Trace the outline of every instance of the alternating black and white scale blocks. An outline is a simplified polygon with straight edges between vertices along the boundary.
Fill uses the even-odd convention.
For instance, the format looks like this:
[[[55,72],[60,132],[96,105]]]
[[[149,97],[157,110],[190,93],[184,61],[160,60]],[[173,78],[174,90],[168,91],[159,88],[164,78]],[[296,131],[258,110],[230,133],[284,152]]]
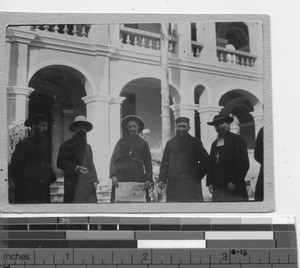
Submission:
[[[18,268],[22,267],[31,268],[45,267],[50,268],[65,268],[69,267],[84,268],[195,268],[297,268],[297,242],[294,217],[272,218],[233,218],[139,217],[135,216],[117,217],[37,217],[31,218],[7,217],[1,216],[0,221],[0,267]]]

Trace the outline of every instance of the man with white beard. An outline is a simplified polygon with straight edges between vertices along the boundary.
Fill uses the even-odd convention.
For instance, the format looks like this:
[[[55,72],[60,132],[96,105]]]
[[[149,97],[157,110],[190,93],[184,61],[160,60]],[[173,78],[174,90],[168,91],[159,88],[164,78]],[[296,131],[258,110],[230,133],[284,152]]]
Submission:
[[[151,155],[148,143],[142,138],[139,135],[144,128],[144,122],[140,117],[133,115],[129,115],[124,117],[121,123],[121,126],[126,135],[118,141],[115,147],[111,158],[110,167],[110,176],[112,183],[112,189],[111,202],[119,202],[116,198],[116,191],[120,190],[122,183],[122,188],[129,192],[122,193],[122,194],[127,203],[136,201],[141,202],[146,202],[146,195],[140,195],[142,190],[136,192],[136,200],[130,198],[131,190],[130,186],[135,186],[137,187],[143,185],[144,190],[149,187],[152,180],[152,168]],[[138,201],[138,196],[142,197]]]

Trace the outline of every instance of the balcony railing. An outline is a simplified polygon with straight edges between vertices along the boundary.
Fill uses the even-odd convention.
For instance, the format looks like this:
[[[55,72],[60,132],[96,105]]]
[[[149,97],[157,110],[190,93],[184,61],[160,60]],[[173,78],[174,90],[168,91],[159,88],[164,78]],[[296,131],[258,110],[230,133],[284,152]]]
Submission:
[[[90,25],[86,25],[66,24],[62,25],[58,24],[54,24],[56,25],[35,25],[31,27],[31,30],[36,31],[52,32],[53,33],[68,35],[74,36],[83,37],[87,38],[91,26]]]
[[[157,33],[154,33],[122,26],[120,28],[120,37],[121,43],[128,45],[145,48],[145,49],[160,50],[161,44],[161,35]],[[169,36],[169,52],[171,53],[175,53],[175,47],[178,41],[177,38],[173,37],[174,36]]]
[[[218,46],[217,47],[217,56],[219,61],[234,65],[237,65],[249,67],[254,67],[254,66],[257,56],[254,55],[250,53],[241,51],[228,49]]]
[[[191,44],[193,56],[198,58],[200,57],[200,53],[201,51],[204,46],[203,44],[196,41],[191,41]]]

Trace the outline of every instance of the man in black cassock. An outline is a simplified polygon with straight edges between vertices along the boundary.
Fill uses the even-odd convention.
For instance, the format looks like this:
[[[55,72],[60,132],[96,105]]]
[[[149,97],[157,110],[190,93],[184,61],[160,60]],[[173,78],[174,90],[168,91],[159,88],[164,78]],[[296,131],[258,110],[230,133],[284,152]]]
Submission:
[[[255,189],[255,201],[263,201],[264,197],[264,176],[263,172],[264,168],[264,163],[263,159],[264,159],[263,139],[263,128],[261,128],[258,133],[255,145],[254,153],[254,157],[256,161],[260,164],[260,168],[258,177]]]
[[[133,115],[128,115],[122,119],[121,126],[125,134],[123,138],[119,139],[115,147],[111,158],[110,167],[110,177],[112,181],[112,186],[111,201],[112,203],[116,201],[115,196],[116,188],[119,188],[119,183],[127,183],[131,182],[138,183],[144,183],[144,190],[148,189],[152,180],[152,166],[150,149],[147,141],[140,137],[139,134],[144,130],[144,122],[140,117]],[[149,201],[147,195],[144,202]]]
[[[189,135],[188,131],[190,130],[189,119],[185,117],[180,117],[175,120],[176,126],[176,136],[172,139],[168,141],[165,147],[159,175],[159,187],[162,188],[166,182],[167,202],[203,202],[203,198],[201,182],[206,173],[208,160],[208,154],[204,148],[201,141]]]
[[[43,114],[36,114],[26,120],[24,125],[31,128],[31,132],[30,136],[20,141],[17,145],[12,157],[11,163],[9,169],[9,174],[12,178],[15,185],[15,203],[50,203],[50,183],[56,180],[55,174],[50,165],[50,161],[48,153],[48,148],[47,133],[48,123],[53,121]]]
[[[230,132],[230,125],[233,121],[232,117],[220,114],[215,116],[212,122],[206,123],[215,127],[218,137],[212,144],[210,154],[209,164],[207,174],[207,185],[209,188],[209,192],[212,193],[212,202],[238,201],[248,201],[248,197],[246,187],[245,178],[249,168],[249,162],[247,148],[247,144],[241,136]]]
[[[93,155],[91,146],[87,142],[87,132],[92,130],[93,126],[87,119],[85,116],[80,115],[75,118],[74,122],[70,124],[69,128],[74,134],[72,138],[62,143],[59,149],[59,152],[57,160],[57,166],[64,171],[64,194],[63,203],[97,203],[96,189],[99,182],[93,160]]]

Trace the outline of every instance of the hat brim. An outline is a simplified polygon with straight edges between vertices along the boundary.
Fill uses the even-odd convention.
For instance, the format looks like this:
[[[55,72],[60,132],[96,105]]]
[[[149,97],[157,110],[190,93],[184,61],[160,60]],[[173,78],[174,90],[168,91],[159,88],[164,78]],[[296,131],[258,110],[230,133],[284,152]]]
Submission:
[[[92,130],[93,129],[93,125],[89,122],[85,121],[78,121],[71,123],[69,127],[69,128],[73,133],[78,126],[83,126],[87,131],[88,132]]]
[[[130,115],[125,117],[124,117],[121,122],[121,126],[124,131],[128,133],[127,125],[129,121],[134,121],[138,123],[139,127],[138,133],[141,133],[143,131],[144,127],[144,123],[142,119],[140,117],[132,115]]]
[[[32,127],[32,125],[37,124],[40,122],[44,122],[51,123],[53,122],[53,119],[46,116],[47,115],[42,114],[38,114],[33,116],[29,118],[28,118],[25,120],[24,125],[27,127]]]
[[[228,116],[223,118],[222,118],[209,122],[207,122],[207,124],[213,126],[217,124],[219,122],[224,121],[230,124],[231,123],[234,121],[233,117]]]

